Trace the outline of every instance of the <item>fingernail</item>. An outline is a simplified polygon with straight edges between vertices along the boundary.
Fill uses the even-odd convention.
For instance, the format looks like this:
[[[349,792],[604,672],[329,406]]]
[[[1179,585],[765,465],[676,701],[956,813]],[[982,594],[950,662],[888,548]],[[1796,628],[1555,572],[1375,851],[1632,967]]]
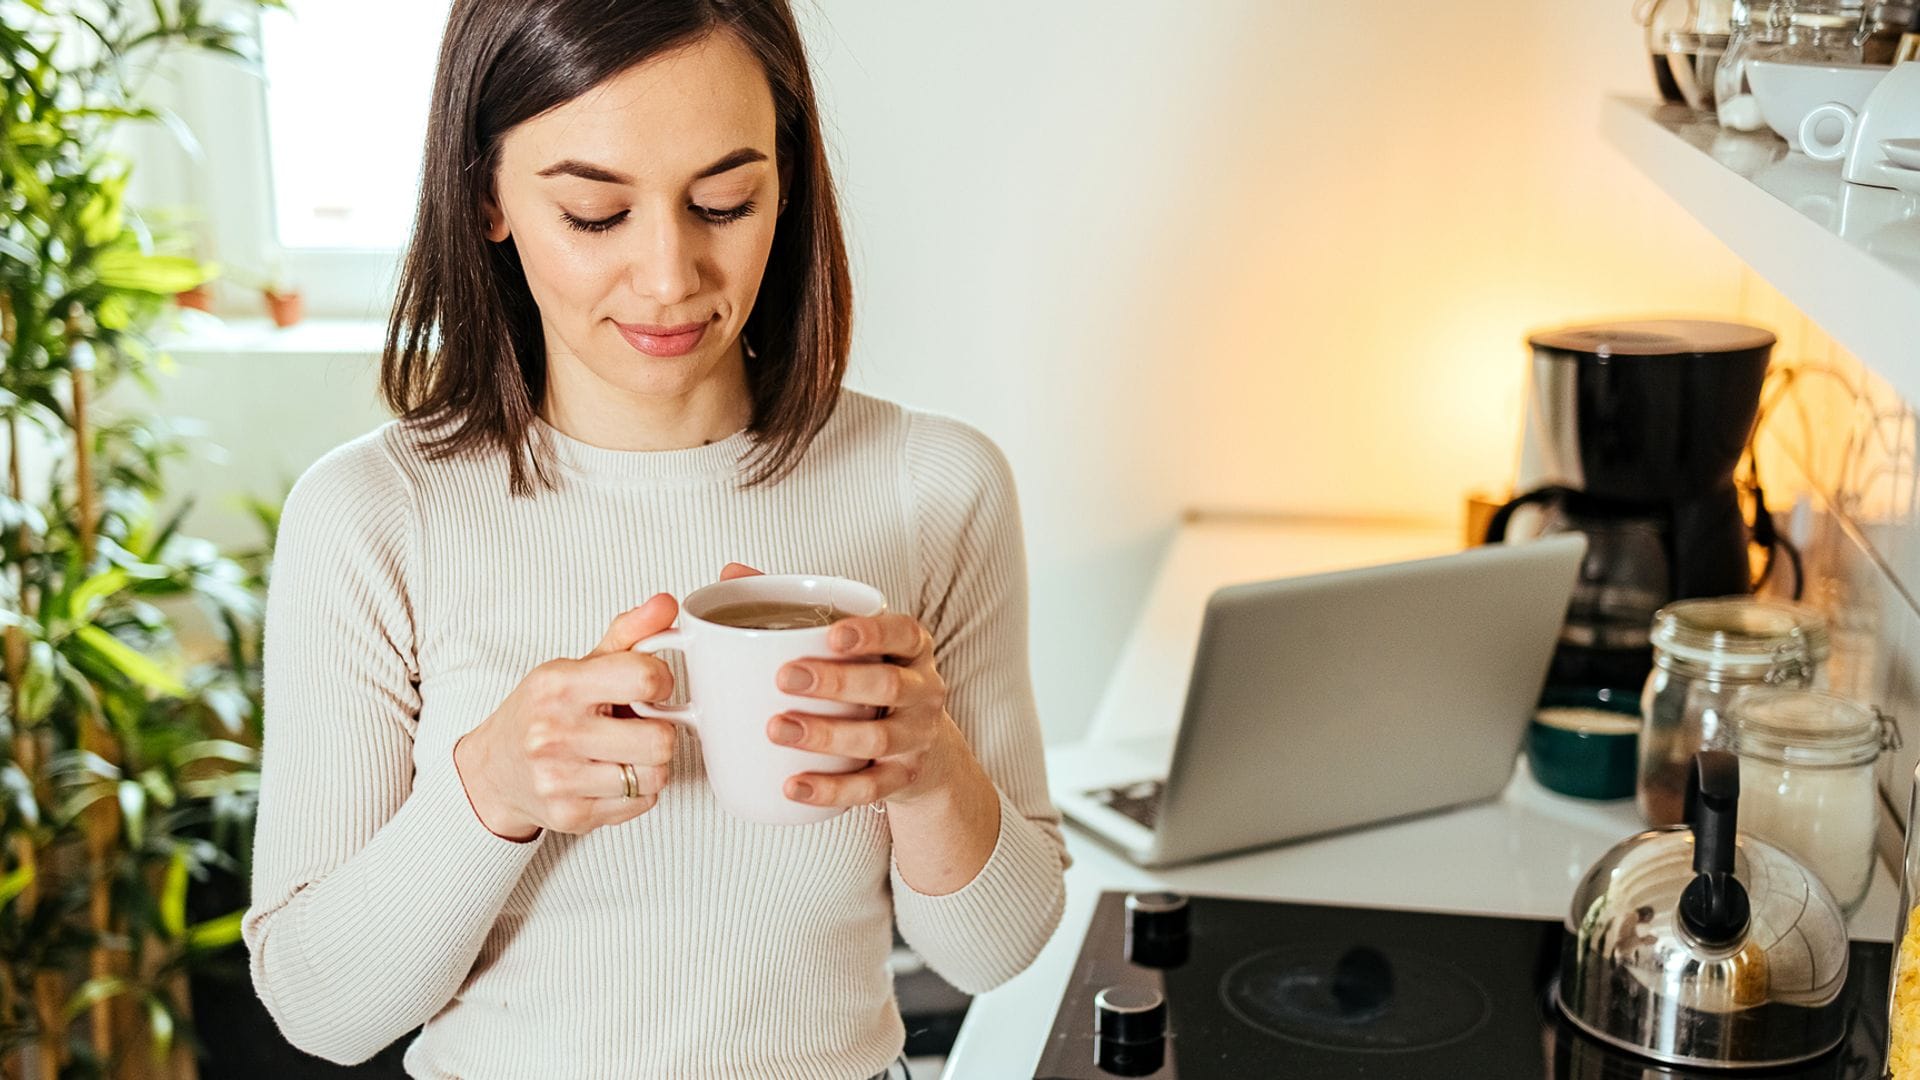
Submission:
[[[804,692],[814,685],[814,676],[810,669],[790,665],[780,671],[777,682],[780,689],[790,692]]]
[[[781,719],[773,725],[772,736],[775,742],[786,743],[793,743],[798,741],[803,733],[802,725],[790,719]]]
[[[857,629],[851,626],[842,624],[833,628],[829,635],[829,643],[831,647],[840,650],[850,649],[857,644],[859,637]]]
[[[791,798],[800,801],[811,799],[813,792],[812,785],[806,782],[795,782],[791,789]]]

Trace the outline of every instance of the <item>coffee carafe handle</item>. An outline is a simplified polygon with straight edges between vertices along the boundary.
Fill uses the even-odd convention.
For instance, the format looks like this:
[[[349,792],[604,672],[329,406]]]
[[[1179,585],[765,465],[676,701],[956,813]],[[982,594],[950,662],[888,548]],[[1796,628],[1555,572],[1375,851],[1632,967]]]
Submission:
[[[1503,542],[1514,512],[1525,506],[1549,501],[1572,493],[1571,489],[1560,486],[1547,486],[1530,491],[1515,497],[1497,509],[1489,520],[1483,542],[1490,544]]]
[[[1678,913],[1686,933],[1705,946],[1721,947],[1735,943],[1746,933],[1750,919],[1750,904],[1745,888],[1733,875],[1738,820],[1739,764],[1737,756],[1725,750],[1702,750],[1694,756],[1690,777],[1689,824],[1694,836],[1693,868],[1696,876],[1683,892]]]

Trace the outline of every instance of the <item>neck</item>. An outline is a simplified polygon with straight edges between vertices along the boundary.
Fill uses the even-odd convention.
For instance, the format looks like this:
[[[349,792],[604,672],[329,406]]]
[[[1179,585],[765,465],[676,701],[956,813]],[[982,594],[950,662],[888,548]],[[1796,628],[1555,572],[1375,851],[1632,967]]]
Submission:
[[[539,413],[555,429],[586,444],[610,450],[654,451],[693,448],[722,440],[749,426],[753,416],[740,341],[736,338],[708,377],[678,393],[666,395],[643,394],[613,386],[576,361],[549,353],[548,385]]]

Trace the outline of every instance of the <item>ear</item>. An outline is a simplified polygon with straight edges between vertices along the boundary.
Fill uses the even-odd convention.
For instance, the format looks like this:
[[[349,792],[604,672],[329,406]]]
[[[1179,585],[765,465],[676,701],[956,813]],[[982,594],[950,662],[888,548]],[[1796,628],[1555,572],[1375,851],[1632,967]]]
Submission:
[[[777,215],[784,214],[788,202],[792,179],[792,172],[791,163],[783,161],[779,167],[779,187],[780,197],[778,206]]]
[[[503,242],[510,234],[510,229],[504,215],[492,194],[483,196],[482,209],[485,226],[485,234],[488,240],[496,243]]]

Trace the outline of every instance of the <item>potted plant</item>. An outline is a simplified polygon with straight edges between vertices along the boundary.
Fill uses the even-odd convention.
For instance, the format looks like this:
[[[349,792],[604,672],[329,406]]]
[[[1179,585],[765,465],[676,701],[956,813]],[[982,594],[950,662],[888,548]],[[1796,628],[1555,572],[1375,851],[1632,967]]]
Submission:
[[[179,306],[211,313],[213,303],[212,292],[206,283],[200,283],[174,294],[174,301]]]
[[[269,284],[263,291],[269,314],[276,326],[287,329],[302,320],[304,311],[303,296],[297,287],[287,282],[282,281]]]
[[[303,316],[304,308],[302,292],[286,270],[284,260],[277,256],[270,260],[264,270],[236,269],[232,275],[235,282],[260,291],[269,315],[277,327],[287,328],[297,324]]]
[[[0,485],[0,1029],[0,1073],[37,1079],[194,1075],[196,1038],[187,975],[211,957],[233,954],[239,910],[189,918],[194,883],[222,873],[243,876],[259,742],[258,631],[265,556],[236,559],[181,531],[186,507],[167,510],[166,466],[185,445],[163,418],[103,407],[106,392],[128,377],[148,387],[164,364],[149,335],[177,297],[209,279],[186,238],[150,220],[124,200],[132,165],[108,149],[115,126],[162,117],[129,88],[128,71],[171,48],[200,48],[246,57],[246,34],[198,0],[33,0],[0,8],[0,125],[0,434],[9,468]],[[175,627],[186,611],[201,611],[221,646],[208,656],[192,653]],[[279,6],[276,0],[235,0],[243,6]]]

